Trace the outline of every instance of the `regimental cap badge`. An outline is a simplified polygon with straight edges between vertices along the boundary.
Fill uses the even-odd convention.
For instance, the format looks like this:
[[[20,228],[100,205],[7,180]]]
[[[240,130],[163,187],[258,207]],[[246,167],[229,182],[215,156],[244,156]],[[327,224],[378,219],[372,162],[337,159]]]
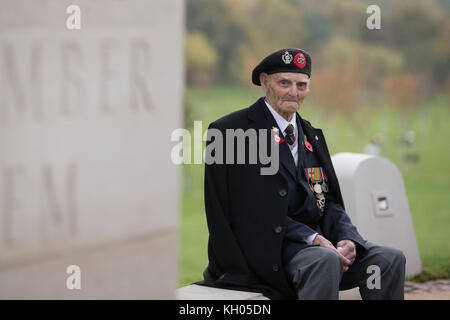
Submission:
[[[284,51],[286,52],[282,55],[282,59],[285,64],[290,64],[292,62],[293,58],[291,54],[287,51]]]
[[[306,59],[303,53],[297,53],[294,59],[294,62],[296,66],[302,69],[303,68],[306,66]]]

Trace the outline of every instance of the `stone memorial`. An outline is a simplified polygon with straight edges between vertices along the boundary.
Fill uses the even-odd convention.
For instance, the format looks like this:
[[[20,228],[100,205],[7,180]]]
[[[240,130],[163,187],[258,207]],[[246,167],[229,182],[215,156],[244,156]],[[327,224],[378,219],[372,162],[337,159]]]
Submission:
[[[172,131],[183,126],[182,119],[184,40],[184,4],[182,0],[170,1],[49,0],[31,1],[20,0],[12,1],[0,0],[0,137],[0,299],[172,299],[177,285],[177,225],[180,197],[180,167],[173,164],[170,157],[172,145],[170,138]]]
[[[406,258],[406,276],[411,277],[420,273],[422,268],[409,206],[402,175],[393,163],[386,159],[381,157],[363,154],[347,153],[338,153],[332,156],[332,160],[339,182],[344,200],[346,211],[362,236],[366,239],[373,242],[394,247],[402,250]]]

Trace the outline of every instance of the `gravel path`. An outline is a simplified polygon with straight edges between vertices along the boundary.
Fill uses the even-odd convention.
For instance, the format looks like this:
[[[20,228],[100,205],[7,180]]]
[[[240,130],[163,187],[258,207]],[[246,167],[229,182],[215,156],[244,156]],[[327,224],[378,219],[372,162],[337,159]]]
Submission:
[[[405,282],[405,300],[450,300],[450,279],[438,279],[421,283]]]

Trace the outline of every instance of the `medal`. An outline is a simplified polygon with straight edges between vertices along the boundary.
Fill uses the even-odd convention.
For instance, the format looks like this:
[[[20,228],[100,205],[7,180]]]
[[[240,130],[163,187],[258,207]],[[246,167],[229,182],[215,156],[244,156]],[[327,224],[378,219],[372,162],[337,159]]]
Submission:
[[[306,177],[307,177],[308,184],[311,190],[316,196],[317,205],[321,212],[324,212],[326,199],[324,193],[324,192],[328,192],[328,186],[326,182],[327,178],[325,172],[322,167],[314,167],[312,168],[305,168]]]
[[[325,172],[321,166],[320,168],[321,176],[323,181],[326,182],[324,181],[328,179],[327,178]]]
[[[274,135],[274,140],[277,145],[283,142],[285,140],[279,136],[279,129],[276,127],[272,127],[273,137]]]
[[[327,178],[324,171],[322,167],[315,167],[313,168],[305,168],[305,171],[307,179],[310,184],[313,183],[320,183],[325,182],[326,179],[327,181]]]
[[[318,183],[317,182],[314,186],[314,191],[319,194],[322,193],[322,188],[320,184]]]
[[[317,203],[318,207],[321,211],[322,212],[324,211],[325,203],[325,198],[323,194],[318,194],[317,196],[318,200],[317,198]]]

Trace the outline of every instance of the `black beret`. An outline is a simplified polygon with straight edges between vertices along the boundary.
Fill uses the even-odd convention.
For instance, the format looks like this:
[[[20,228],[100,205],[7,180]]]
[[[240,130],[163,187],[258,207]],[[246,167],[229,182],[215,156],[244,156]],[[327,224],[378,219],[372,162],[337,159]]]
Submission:
[[[271,54],[265,58],[256,66],[252,72],[252,80],[253,84],[260,86],[261,85],[259,77],[261,72],[266,72],[264,73],[271,74],[281,72],[287,72],[302,73],[307,74],[310,78],[311,74],[311,59],[309,54],[305,51],[301,49],[291,48],[287,49],[283,49],[275,52]]]

